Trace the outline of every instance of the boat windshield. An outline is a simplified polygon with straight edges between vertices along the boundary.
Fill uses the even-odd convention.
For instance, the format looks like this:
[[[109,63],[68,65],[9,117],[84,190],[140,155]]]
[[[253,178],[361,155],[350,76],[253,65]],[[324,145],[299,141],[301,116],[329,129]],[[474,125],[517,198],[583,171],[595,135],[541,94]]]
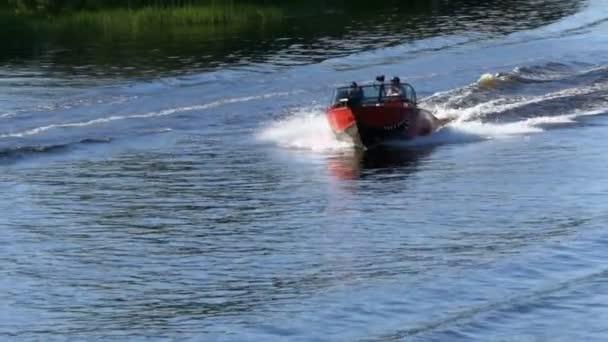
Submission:
[[[333,100],[332,105],[343,103],[369,104],[380,103],[397,100],[408,102],[416,105],[416,94],[414,88],[410,85],[406,83],[402,83],[398,89],[388,83],[378,84],[363,85],[356,88],[349,86],[337,88]]]

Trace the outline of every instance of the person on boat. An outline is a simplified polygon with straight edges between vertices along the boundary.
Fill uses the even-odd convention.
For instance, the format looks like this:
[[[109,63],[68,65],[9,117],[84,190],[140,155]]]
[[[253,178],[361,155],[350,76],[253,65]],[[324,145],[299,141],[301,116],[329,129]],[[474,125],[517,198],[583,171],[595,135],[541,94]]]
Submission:
[[[349,89],[348,94],[349,102],[352,104],[358,104],[362,101],[363,97],[363,90],[356,82],[352,82]]]
[[[398,97],[402,97],[403,95],[403,91],[399,77],[395,77],[391,80],[391,84],[389,88],[386,92],[386,96],[392,98]]]

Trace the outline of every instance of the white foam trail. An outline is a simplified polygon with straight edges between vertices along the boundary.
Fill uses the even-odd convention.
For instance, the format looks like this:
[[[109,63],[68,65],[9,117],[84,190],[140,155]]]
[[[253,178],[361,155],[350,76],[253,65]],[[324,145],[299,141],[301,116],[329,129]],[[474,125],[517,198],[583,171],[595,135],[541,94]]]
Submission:
[[[343,149],[353,147],[350,143],[338,141],[335,137],[322,109],[320,108],[304,108],[299,110],[287,118],[273,123],[267,128],[261,131],[256,137],[261,140],[274,143],[282,147],[303,149],[319,151]]]
[[[576,122],[577,117],[590,116],[606,113],[608,109],[596,109],[592,110],[570,114],[554,116],[544,116],[531,118],[515,122],[505,123],[486,123],[479,121],[456,121],[450,124],[435,134],[428,137],[413,140],[411,144],[438,143],[445,143],[475,140],[475,138],[480,139],[495,139],[506,138],[519,135],[524,135],[542,132],[544,131],[543,126],[557,124],[567,124]]]
[[[401,146],[413,147],[420,146],[463,143],[494,139],[499,139],[541,132],[543,131],[540,127],[536,127],[535,124],[523,121],[511,123],[501,124],[485,123],[478,121],[459,122],[458,121],[449,124],[431,135],[395,143]]]
[[[106,123],[119,120],[138,119],[142,119],[166,116],[184,112],[209,109],[232,103],[246,102],[254,100],[265,99],[278,96],[286,96],[294,93],[292,92],[279,92],[262,95],[252,96],[245,97],[219,100],[205,104],[169,109],[161,111],[148,113],[123,116],[113,116],[95,119],[87,121],[81,122],[57,124],[53,124],[15,133],[11,133],[0,135],[0,138],[19,138],[32,135],[35,135],[45,131],[58,128],[81,127]]]
[[[260,140],[271,142],[282,147],[304,149],[316,151],[325,151],[352,148],[352,144],[336,140],[323,111],[319,109],[303,109],[284,119],[273,123],[257,135]],[[427,137],[420,137],[412,140],[395,142],[395,144],[402,146],[418,146],[468,142],[541,132],[541,128],[534,126],[544,122],[541,117],[519,122],[503,124],[491,124],[478,121],[466,122],[453,122],[439,131]],[[550,121],[555,118],[546,118]]]
[[[484,123],[479,121],[463,122],[456,122],[449,127],[482,137],[487,139],[496,138],[502,138],[515,135],[520,135],[543,132],[543,128],[537,127],[537,123],[528,122],[528,120],[515,122],[498,124],[492,123]],[[535,118],[540,122],[540,118]]]
[[[482,118],[488,115],[499,113],[509,110],[520,108],[529,105],[546,101],[555,100],[568,97],[585,95],[600,91],[606,90],[606,84],[595,84],[595,85],[579,88],[571,88],[538,96],[526,98],[502,98],[484,102],[468,108],[446,108],[439,105],[435,105],[428,109],[435,113],[439,118],[453,118],[460,122]],[[432,98],[437,95],[433,95],[422,101],[424,107],[424,102]]]
[[[409,147],[462,143],[493,139],[501,139],[543,132],[542,125],[573,123],[577,117],[594,115],[606,113],[608,109],[598,109],[566,115],[537,117],[510,123],[485,123],[481,121],[454,121],[435,133],[425,137],[420,137],[410,140],[393,142],[394,145]],[[273,123],[267,128],[262,130],[257,136],[260,140],[274,143],[282,147],[302,149],[317,151],[327,151],[354,148],[352,144],[336,140],[323,111],[321,108],[304,108],[284,119]]]
[[[490,114],[502,112],[511,109],[523,106],[523,102],[513,103],[504,103],[510,100],[504,99],[496,99],[467,108],[446,108],[440,105],[436,105],[429,107],[425,107],[428,109],[440,118],[449,118],[461,122],[473,119],[479,119]]]
[[[531,118],[524,121],[530,125],[537,125],[558,124],[562,124],[575,123],[577,118],[581,118],[581,117],[598,115],[608,113],[608,108],[599,108],[586,111],[576,112],[571,114],[555,116],[545,117],[541,117]]]

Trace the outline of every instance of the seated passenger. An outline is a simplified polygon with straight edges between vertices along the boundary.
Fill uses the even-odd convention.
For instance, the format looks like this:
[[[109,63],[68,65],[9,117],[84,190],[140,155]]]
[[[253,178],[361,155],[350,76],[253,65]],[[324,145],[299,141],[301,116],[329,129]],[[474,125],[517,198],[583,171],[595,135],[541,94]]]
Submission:
[[[386,92],[386,96],[391,98],[398,97],[402,97],[403,95],[403,90],[400,81],[399,77],[395,77],[391,80],[391,84],[389,88]]]

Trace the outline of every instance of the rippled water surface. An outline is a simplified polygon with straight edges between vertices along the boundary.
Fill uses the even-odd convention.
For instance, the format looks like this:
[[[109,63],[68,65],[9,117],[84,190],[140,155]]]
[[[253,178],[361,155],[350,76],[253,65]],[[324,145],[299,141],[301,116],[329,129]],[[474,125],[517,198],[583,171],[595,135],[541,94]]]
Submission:
[[[190,48],[165,41],[152,47],[137,41],[123,41],[125,54],[138,58],[100,57],[101,47],[56,46],[33,54],[5,52],[0,69],[0,271],[0,340],[178,339],[244,341],[289,340],[526,341],[530,340],[599,341],[608,339],[608,206],[608,115],[608,4],[604,1],[437,1],[423,8],[404,8],[399,2],[379,8],[336,9],[316,16],[295,17],[262,31],[226,35],[218,41],[193,35]],[[400,75],[416,87],[423,107],[455,120],[435,135],[363,152],[335,140],[322,113],[335,84],[368,80],[379,74]],[[175,57],[164,54],[175,45]]]

